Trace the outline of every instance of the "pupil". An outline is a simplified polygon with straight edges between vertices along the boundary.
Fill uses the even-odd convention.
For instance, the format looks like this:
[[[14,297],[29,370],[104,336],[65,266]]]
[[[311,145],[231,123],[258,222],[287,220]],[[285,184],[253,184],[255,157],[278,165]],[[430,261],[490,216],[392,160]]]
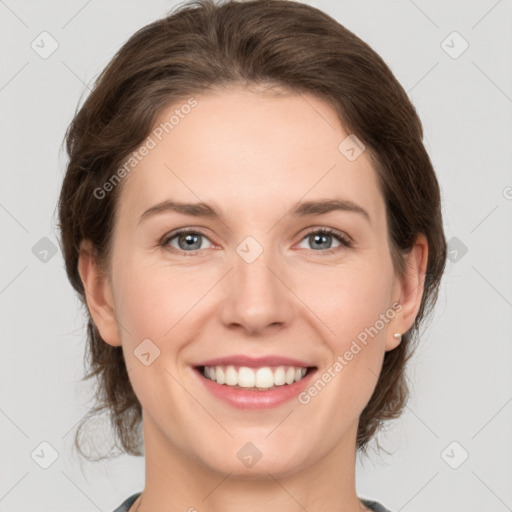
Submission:
[[[182,241],[184,238],[186,246],[186,247],[195,249],[200,247],[200,243],[199,242],[199,247],[192,247],[195,242],[197,245],[197,240],[199,239],[199,235],[190,234],[186,234],[181,237]]]
[[[330,236],[331,235],[323,234],[317,234],[313,235],[314,239],[314,243],[317,243],[322,244],[322,243],[329,245],[326,241]],[[327,247],[322,247],[325,248],[329,248]]]

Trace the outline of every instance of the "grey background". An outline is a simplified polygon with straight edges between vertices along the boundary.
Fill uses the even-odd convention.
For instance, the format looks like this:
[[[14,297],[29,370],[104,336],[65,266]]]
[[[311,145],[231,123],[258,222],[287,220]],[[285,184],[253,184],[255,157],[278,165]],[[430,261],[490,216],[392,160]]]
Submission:
[[[379,442],[390,454],[371,452],[371,459],[357,465],[358,496],[377,499],[394,511],[512,511],[512,171],[512,0],[458,1],[325,1],[307,2],[326,11],[367,42],[384,58],[409,94],[424,124],[426,146],[436,169],[442,190],[445,227],[451,253],[434,318],[424,333],[421,345],[408,368],[413,395],[402,418],[388,425]],[[73,429],[91,404],[90,385],[80,383],[85,336],[84,318],[66,276],[57,242],[56,203],[66,161],[59,147],[79,100],[87,95],[89,85],[118,49],[135,30],[160,17],[176,3],[162,1],[0,1],[0,45],[1,163],[0,218],[1,227],[0,304],[1,310],[0,511],[113,511],[126,497],[143,488],[144,468],[143,458],[122,457],[109,462],[81,465],[71,451]],[[43,30],[49,32],[60,46],[45,60],[30,47]],[[470,46],[456,59],[452,55],[462,48],[462,40],[450,34],[456,30]],[[42,442],[49,443],[59,456],[50,467],[41,468],[53,450]],[[470,457],[455,470],[450,465],[459,465],[466,451]]]

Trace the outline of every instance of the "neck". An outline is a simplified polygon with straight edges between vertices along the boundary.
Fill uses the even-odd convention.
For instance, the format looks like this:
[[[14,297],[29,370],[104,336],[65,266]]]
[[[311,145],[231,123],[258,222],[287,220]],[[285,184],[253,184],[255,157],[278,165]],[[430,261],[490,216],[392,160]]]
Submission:
[[[144,414],[146,481],[144,491],[131,508],[129,512],[148,512],[156,510],[179,510],[209,512],[239,512],[259,512],[263,508],[268,512],[318,512],[326,510],[340,512],[359,512],[367,510],[357,497],[355,486],[355,437],[357,433],[357,423],[351,426],[333,450],[326,446],[323,454],[312,454],[304,461],[304,454],[299,454],[298,462],[285,468],[276,464],[265,461],[263,456],[249,471],[241,471],[242,464],[220,469],[207,465],[208,461],[199,460],[197,456],[171,443],[169,438],[162,433],[148,416]]]

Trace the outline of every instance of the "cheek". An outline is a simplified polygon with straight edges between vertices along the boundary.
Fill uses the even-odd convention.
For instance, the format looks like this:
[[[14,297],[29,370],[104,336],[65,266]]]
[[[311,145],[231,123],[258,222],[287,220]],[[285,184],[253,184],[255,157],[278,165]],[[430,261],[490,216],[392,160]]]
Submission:
[[[359,264],[331,270],[327,273],[318,276],[314,279],[306,280],[302,279],[300,287],[300,296],[306,298],[305,302],[309,309],[314,312],[326,327],[326,340],[331,340],[330,344],[337,353],[344,352],[351,341],[361,334],[360,338],[364,338],[364,333],[371,329],[375,325],[380,334],[384,334],[387,323],[383,323],[381,319],[390,308],[390,301],[392,286],[392,270],[384,263],[371,264],[367,261]]]
[[[194,316],[201,312],[201,298],[212,288],[212,284],[218,279],[213,272],[197,272],[177,266],[173,267],[164,261],[153,264],[133,258],[133,260],[125,259],[120,266],[115,287],[117,292],[116,303],[116,315],[119,321],[131,335],[133,344],[139,342],[146,338],[153,339],[157,342],[168,337],[173,337],[173,329],[179,330],[181,337],[184,329],[189,324],[193,324]]]
[[[385,350],[385,340],[389,322],[394,316],[394,311],[389,303],[392,281],[392,272],[383,265],[377,266],[352,267],[345,272],[332,273],[331,278],[323,283],[325,294],[322,300],[317,288],[311,287],[309,297],[316,297],[315,302],[312,306],[324,322],[334,332],[326,334],[323,338],[330,357],[324,362],[317,378],[321,381],[308,390],[303,398],[305,403],[311,400],[316,414],[325,422],[329,421],[323,410],[328,411],[334,426],[347,425],[362,412],[374,391],[380,371]]]

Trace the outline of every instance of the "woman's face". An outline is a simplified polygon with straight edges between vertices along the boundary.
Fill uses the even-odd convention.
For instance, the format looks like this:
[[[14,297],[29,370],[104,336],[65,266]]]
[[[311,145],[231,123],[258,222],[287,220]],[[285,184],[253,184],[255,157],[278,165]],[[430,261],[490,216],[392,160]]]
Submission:
[[[106,298],[113,315],[94,314],[103,338],[112,345],[121,344],[132,384],[143,408],[146,449],[158,457],[177,452],[203,467],[226,474],[287,474],[336,454],[353,454],[359,416],[373,393],[385,352],[398,346],[393,333],[406,331],[412,324],[423,288],[396,278],[388,247],[385,207],[369,157],[348,138],[332,109],[315,97],[307,95],[270,96],[240,88],[196,96],[197,105],[191,109],[175,105],[162,112],[157,124],[167,121],[177,108],[181,115],[171,129],[152,132],[153,146],[125,179],[118,206]],[[277,385],[271,390],[249,390],[253,374],[262,388],[272,382],[264,378],[295,377],[288,359],[310,369],[301,382]],[[226,358],[217,374],[242,385],[237,387],[207,380],[196,367],[218,358]],[[171,208],[150,209],[168,202],[209,205],[177,211]],[[270,358],[274,361],[253,362],[255,371],[237,368],[252,365],[234,357]]]

